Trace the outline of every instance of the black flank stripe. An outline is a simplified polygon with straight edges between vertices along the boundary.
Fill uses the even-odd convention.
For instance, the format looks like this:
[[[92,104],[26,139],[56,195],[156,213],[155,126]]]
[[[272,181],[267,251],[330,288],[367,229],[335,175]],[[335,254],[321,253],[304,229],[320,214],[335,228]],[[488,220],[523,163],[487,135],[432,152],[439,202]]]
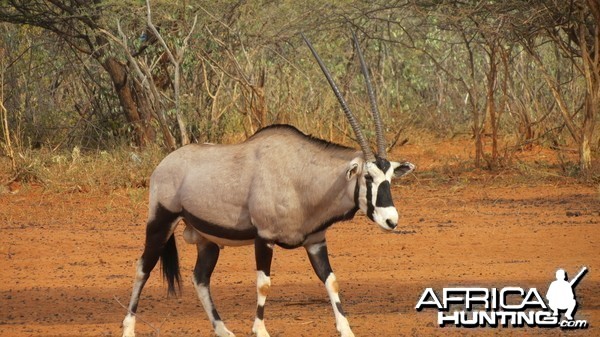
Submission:
[[[255,239],[257,235],[257,231],[255,227],[239,230],[240,229],[226,228],[222,227],[216,224],[211,223],[200,218],[184,209],[182,214],[187,223],[192,225],[194,228],[203,233],[220,238],[231,240],[247,241]]]

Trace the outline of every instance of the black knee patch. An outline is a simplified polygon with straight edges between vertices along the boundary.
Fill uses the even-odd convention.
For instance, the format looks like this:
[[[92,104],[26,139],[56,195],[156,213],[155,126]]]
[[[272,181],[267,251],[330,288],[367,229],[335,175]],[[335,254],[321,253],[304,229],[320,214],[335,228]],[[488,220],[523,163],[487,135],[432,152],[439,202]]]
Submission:
[[[342,306],[340,302],[335,302],[335,305],[338,311],[341,315],[346,316],[343,310]]]
[[[256,316],[259,320],[264,320],[264,306],[262,305],[258,305],[257,307]]]

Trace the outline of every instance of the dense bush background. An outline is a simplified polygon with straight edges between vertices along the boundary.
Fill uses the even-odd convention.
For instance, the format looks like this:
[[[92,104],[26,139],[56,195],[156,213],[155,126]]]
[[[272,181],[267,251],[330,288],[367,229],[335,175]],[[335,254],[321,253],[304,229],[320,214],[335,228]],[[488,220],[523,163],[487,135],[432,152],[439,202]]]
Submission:
[[[330,140],[352,144],[352,134],[329,87],[299,34],[304,31],[319,51],[361,121],[368,137],[373,135],[365,89],[351,39],[351,31],[357,32],[374,81],[389,143],[401,143],[409,129],[446,138],[465,133],[472,137],[475,156],[471,165],[493,170],[506,166],[505,156],[533,145],[542,145],[560,152],[575,152],[579,156],[572,174],[592,176],[599,143],[596,121],[600,104],[600,0],[492,1],[408,0],[398,1],[202,1],[78,0],[0,0],[0,152],[10,180],[40,177],[46,163],[73,162],[80,153],[95,153],[100,159],[157,156],[189,142],[239,142],[261,127],[275,123],[291,123],[306,132]]]

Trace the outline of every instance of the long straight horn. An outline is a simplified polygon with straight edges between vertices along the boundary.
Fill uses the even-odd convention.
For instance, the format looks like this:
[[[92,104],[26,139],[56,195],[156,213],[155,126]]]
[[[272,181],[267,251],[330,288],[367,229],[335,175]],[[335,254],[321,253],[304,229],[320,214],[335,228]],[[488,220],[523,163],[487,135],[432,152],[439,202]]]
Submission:
[[[369,162],[375,161],[375,157],[364,136],[356,118],[349,108],[345,100],[339,90],[327,68],[310,42],[302,32],[301,34],[302,37],[314,56],[328,81],[344,112],[354,132],[358,142],[365,156],[365,160]]]
[[[363,75],[365,79],[370,103],[371,112],[374,120],[376,135],[378,156],[384,159],[386,158],[386,143],[383,132],[383,128],[382,123],[377,104],[375,96],[371,83],[369,74],[360,46],[359,42],[353,30],[352,33],[356,49],[358,53],[359,58]]]

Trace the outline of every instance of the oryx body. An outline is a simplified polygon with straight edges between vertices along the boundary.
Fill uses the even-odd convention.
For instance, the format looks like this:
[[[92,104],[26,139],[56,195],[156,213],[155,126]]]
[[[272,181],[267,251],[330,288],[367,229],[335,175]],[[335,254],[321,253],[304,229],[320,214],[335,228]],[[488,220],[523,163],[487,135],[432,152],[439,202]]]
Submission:
[[[305,247],[314,270],[325,285],[333,306],[337,328],[343,337],[354,336],[344,315],[339,298],[337,282],[329,263],[325,235],[327,228],[336,222],[349,219],[360,209],[383,229],[392,230],[397,226],[398,214],[392,202],[390,182],[392,177],[406,174],[414,168],[413,164],[392,162],[385,159],[385,151],[375,157],[363,140],[360,151],[321,140],[304,134],[295,128],[287,125],[275,125],[259,131],[243,143],[232,145],[189,145],[172,152],[157,167],[150,178],[150,199],[145,248],[139,262],[128,314],[123,323],[125,337],[134,336],[135,314],[143,286],[160,258],[171,292],[179,280],[178,258],[173,232],[181,219],[186,225],[184,236],[186,242],[197,245],[198,257],[192,282],[218,336],[234,336],[225,326],[214,306],[209,289],[210,277],[216,265],[221,246],[254,244],[257,268],[257,309],[253,332],[260,337],[269,336],[263,321],[265,301],[270,284],[270,268],[274,245],[286,248]],[[361,132],[352,120],[344,108],[356,134]]]
[[[285,125],[275,125],[262,130],[245,142],[233,145],[190,145],[172,153],[161,162],[151,177],[151,207],[163,207],[182,216],[186,223],[196,229],[200,235],[220,245],[234,245],[253,244],[256,237],[287,247],[298,247],[312,242],[314,234],[322,234],[323,226],[335,219],[354,215],[355,209],[354,193],[356,177],[352,176],[352,181],[347,180],[346,173],[352,166],[359,167],[360,152],[306,136],[293,127]]]

